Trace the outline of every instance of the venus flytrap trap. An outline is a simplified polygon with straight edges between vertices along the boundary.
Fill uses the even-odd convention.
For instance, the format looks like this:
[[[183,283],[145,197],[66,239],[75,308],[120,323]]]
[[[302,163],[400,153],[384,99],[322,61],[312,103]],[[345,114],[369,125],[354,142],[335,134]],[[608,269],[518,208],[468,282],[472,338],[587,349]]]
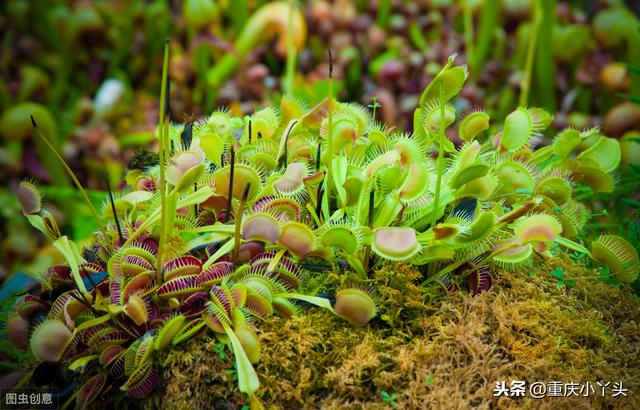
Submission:
[[[633,247],[619,235],[604,235],[589,244],[578,238],[588,219],[587,208],[574,198],[576,182],[589,185],[596,192],[611,192],[615,188],[620,149],[618,141],[602,135],[599,130],[564,130],[549,145],[534,151],[531,141],[551,123],[551,115],[537,108],[517,108],[500,127],[479,110],[460,118],[454,107],[447,104],[461,89],[467,76],[466,67],[455,66],[453,56],[425,90],[415,113],[415,132],[410,135],[388,130],[361,105],[337,102],[331,94],[311,109],[285,96],[279,108],[267,107],[241,120],[221,110],[202,121],[171,125],[168,118],[168,51],[166,47],[158,137],[160,141],[159,159],[127,174],[128,190],[111,196],[98,217],[102,229],[94,233],[82,250],[60,233],[53,217],[45,212],[36,186],[25,181],[16,192],[28,219],[54,242],[66,262],[51,267],[42,277],[41,291],[21,297],[9,324],[9,335],[16,346],[29,346],[37,360],[64,364],[80,387],[68,400],[84,408],[113,387],[137,399],[152,394],[159,377],[158,366],[172,347],[204,334],[232,348],[239,390],[257,407],[260,382],[255,366],[261,359],[260,324],[276,314],[288,318],[299,313],[303,304],[319,306],[358,326],[364,326],[377,315],[380,300],[370,271],[402,262],[425,267],[421,282],[425,293],[429,282],[439,282],[448,292],[468,287],[475,295],[492,287],[496,270],[507,270],[531,263],[535,258],[554,259],[563,248],[593,258],[621,282],[632,282],[638,275],[638,256]],[[327,273],[324,267],[338,271],[340,266],[355,273],[351,279],[329,290],[336,300],[309,293],[306,284]],[[446,136],[456,122],[462,146],[456,147]]]

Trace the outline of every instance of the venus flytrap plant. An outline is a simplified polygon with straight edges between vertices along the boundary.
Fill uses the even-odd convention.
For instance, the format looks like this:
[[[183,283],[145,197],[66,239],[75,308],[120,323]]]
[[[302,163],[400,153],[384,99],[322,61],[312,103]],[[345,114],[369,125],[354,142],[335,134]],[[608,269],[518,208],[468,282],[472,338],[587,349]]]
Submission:
[[[169,97],[167,88],[169,87],[168,67],[169,63],[169,40],[167,39],[165,43],[163,61],[159,116],[158,122],[159,130],[159,162],[160,176],[159,180],[160,202],[160,216],[161,220],[160,233],[158,263],[157,271],[158,273],[158,281],[160,280],[161,270],[162,252],[165,244],[166,228],[165,222],[167,218],[166,192],[167,188],[165,182],[165,173],[168,138],[167,140],[168,130],[168,118],[170,114],[168,105]]]
[[[638,255],[622,237],[606,234],[586,247],[578,237],[587,220],[585,206],[575,199],[576,180],[604,193],[614,189],[616,168],[621,159],[619,143],[595,130],[561,132],[551,145],[533,151],[530,141],[548,126],[552,116],[537,108],[518,108],[490,133],[488,115],[476,111],[460,120],[457,129],[463,144],[456,148],[444,132],[457,118],[456,108],[447,104],[460,90],[467,76],[465,67],[453,66],[452,58],[425,91],[415,115],[417,128],[413,135],[398,134],[376,123],[364,106],[337,102],[332,95],[309,110],[285,97],[280,111],[267,107],[242,120],[218,111],[204,121],[177,126],[169,124],[166,103],[161,107],[158,136],[161,142],[159,163],[131,171],[126,180],[131,190],[111,196],[99,219],[110,221],[91,237],[82,251],[60,234],[55,221],[46,214],[35,185],[23,182],[17,193],[26,216],[55,242],[67,262],[50,268],[40,286],[57,294],[49,302],[41,291],[23,297],[12,320],[12,338],[19,347],[30,344],[37,358],[62,363],[82,385],[74,397],[79,406],[86,405],[115,385],[132,398],[150,395],[159,376],[157,365],[172,347],[206,332],[233,350],[239,387],[256,406],[259,381],[254,366],[260,359],[259,323],[277,314],[287,318],[300,312],[300,303],[318,306],[362,327],[377,315],[375,288],[356,286],[334,288],[335,302],[307,292],[305,280],[317,274],[308,267],[320,261],[328,269],[346,265],[362,281],[367,281],[371,270],[397,261],[427,267],[422,285],[437,281],[452,292],[466,283],[474,294],[491,288],[495,269],[506,270],[529,263],[535,258],[555,258],[565,248],[588,256],[606,266],[619,281],[628,282],[637,278]],[[47,320],[30,335],[25,326],[44,314]]]

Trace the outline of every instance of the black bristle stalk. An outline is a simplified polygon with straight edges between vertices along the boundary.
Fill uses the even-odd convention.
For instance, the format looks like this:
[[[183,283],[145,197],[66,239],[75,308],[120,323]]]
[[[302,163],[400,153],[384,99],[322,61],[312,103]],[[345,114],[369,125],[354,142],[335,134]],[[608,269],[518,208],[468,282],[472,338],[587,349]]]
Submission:
[[[33,127],[36,128],[37,128],[37,125],[35,119],[33,115],[30,115],[31,122]]]
[[[321,210],[321,204],[323,195],[323,191],[322,187],[319,187],[317,192],[316,203],[316,215],[318,216],[318,220],[320,220]]]
[[[369,194],[369,203],[368,222],[368,226],[372,228],[373,222],[374,205],[375,195],[375,191],[372,189]]]
[[[290,135],[291,132],[297,123],[299,121],[295,120],[288,128],[284,143],[284,156],[283,160],[285,169],[287,168],[288,164],[288,139]]]
[[[243,204],[247,200],[251,185],[251,184],[249,181],[245,186],[244,190],[243,191],[242,200]]]
[[[322,144],[318,143],[316,154],[315,165],[315,170],[316,172],[319,171],[321,156],[321,145]]]
[[[286,140],[285,138],[284,154],[283,157],[284,168],[286,169],[288,165],[288,135]]]
[[[188,150],[190,148],[192,140],[193,130],[193,126],[192,122],[187,122],[185,125],[180,137],[181,139],[182,145],[184,150]]]
[[[371,228],[373,224],[374,202],[375,200],[375,190],[372,189],[369,194],[368,220],[368,226]],[[371,249],[370,245],[366,245],[365,249],[363,265],[364,271],[370,276],[369,272],[369,268],[371,257]]]
[[[249,120],[248,127],[248,143],[251,144],[252,138],[252,122],[253,121]]]
[[[80,303],[85,305],[86,306],[97,316],[99,316],[99,314],[88,300],[85,295],[80,292],[80,297],[76,296],[74,292],[69,292],[70,295],[76,300]],[[86,276],[86,269],[85,271],[83,267],[83,270]]]
[[[328,49],[329,65],[329,78],[332,79],[333,79],[333,65],[332,50],[330,49]]]
[[[86,300],[84,297],[80,297],[76,296],[74,292],[69,292],[69,295],[77,301],[82,304],[88,307],[89,308],[91,308],[91,306]]]
[[[105,180],[107,187],[108,194],[117,229],[120,242],[120,247],[125,243],[118,217],[114,200],[113,195],[110,184],[108,174],[105,174]]]
[[[230,153],[231,154],[230,163],[230,177],[228,195],[228,199],[226,212],[224,221],[226,224],[229,220],[230,214],[231,213],[232,199],[234,180],[235,156],[235,152],[232,147]]]
[[[194,204],[194,217],[197,218],[198,218],[198,213],[199,209],[198,204]],[[197,183],[194,183],[194,192],[198,190],[198,186]]]

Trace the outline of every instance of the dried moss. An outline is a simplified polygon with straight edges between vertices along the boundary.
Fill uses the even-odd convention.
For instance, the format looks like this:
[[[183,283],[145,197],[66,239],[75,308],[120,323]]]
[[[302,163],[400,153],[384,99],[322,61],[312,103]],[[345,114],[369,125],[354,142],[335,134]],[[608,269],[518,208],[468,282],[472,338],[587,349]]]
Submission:
[[[572,288],[558,287],[549,275],[542,273],[531,276],[526,272],[500,273],[492,290],[475,297],[465,293],[443,295],[434,287],[424,292],[414,284],[420,273],[404,265],[396,265],[376,272],[375,279],[380,309],[379,317],[363,328],[357,328],[321,309],[309,308],[300,316],[287,320],[275,317],[261,324],[257,330],[262,343],[262,359],[256,368],[261,381],[260,397],[267,407],[282,409],[313,408],[389,408],[379,395],[382,390],[396,393],[399,408],[578,408],[640,408],[640,356],[636,353],[640,342],[640,300],[628,289],[581,280]],[[164,384],[157,395],[145,401],[146,407],[189,408],[237,408],[247,403],[227,371],[232,367],[231,359],[221,360],[215,350],[216,342],[200,337],[183,345],[168,356],[164,370]],[[493,398],[495,383],[504,380],[577,382],[623,381],[630,397],[581,397],[534,399]],[[568,275],[590,276],[585,269],[573,265]],[[546,272],[560,265],[566,270],[570,267],[556,261],[543,267]]]

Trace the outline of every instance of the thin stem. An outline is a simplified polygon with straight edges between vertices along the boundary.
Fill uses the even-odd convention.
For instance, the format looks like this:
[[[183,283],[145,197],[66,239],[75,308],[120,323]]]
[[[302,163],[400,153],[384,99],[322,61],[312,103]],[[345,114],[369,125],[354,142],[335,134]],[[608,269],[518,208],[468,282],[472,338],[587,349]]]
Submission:
[[[45,143],[60,162],[69,176],[72,180],[81,193],[91,212],[101,230],[104,228],[96,210],[90,200],[87,194],[82,185],[73,172],[62,157],[57,151],[37,125],[35,119],[32,114],[30,117],[33,126],[39,136]]]
[[[322,186],[319,186],[318,188],[316,200],[316,208],[315,210],[319,221],[322,216],[321,210],[321,206],[324,190],[323,192]]]
[[[108,173],[106,173],[105,176],[105,180],[107,187],[108,194],[117,229],[120,242],[121,246],[125,243],[118,217],[114,200],[112,192],[110,185]]]
[[[181,141],[183,146],[183,150],[189,150],[191,145],[192,140],[192,136],[193,126],[192,122],[187,122],[185,125],[183,130],[181,134]]]
[[[164,182],[165,152],[166,147],[164,145],[163,131],[164,125],[166,101],[168,73],[169,51],[169,39],[167,39],[165,43],[164,52],[162,74],[161,90],[158,125],[159,125],[159,141],[160,145],[159,150],[160,180],[161,181],[160,186],[161,194],[164,195]]]
[[[284,160],[284,168],[286,169],[288,165],[288,139],[292,130],[298,122],[298,120],[294,120],[289,126],[286,133],[284,141],[284,154],[283,152]]]
[[[233,146],[230,153],[231,154],[230,171],[229,183],[228,194],[228,199],[224,222],[226,224],[229,220],[231,210],[233,191],[234,179],[235,157],[235,152]]]
[[[464,30],[464,34],[466,51],[466,58],[468,63],[470,67],[475,67],[475,58],[473,38],[474,31],[473,24],[473,19],[471,7],[471,0],[464,0],[463,5]]]
[[[541,19],[540,12],[540,4],[539,0],[534,0],[533,6],[534,12],[534,18],[530,33],[527,53],[527,57],[525,65],[525,72],[521,84],[520,96],[519,101],[519,106],[525,106],[528,104],[532,73],[538,34]]]
[[[168,129],[168,123],[165,118],[166,114],[168,99],[168,85],[169,79],[168,75],[169,53],[169,38],[165,42],[162,73],[162,77],[160,101],[158,125],[159,125],[159,156],[160,178],[159,191],[160,189],[160,211],[161,215],[160,232],[160,236],[157,259],[157,283],[161,283],[162,279],[162,257],[167,227],[165,226],[166,200],[167,191],[165,177],[165,169]]]
[[[286,67],[285,90],[286,95],[293,95],[295,70],[297,54],[297,51],[294,45],[294,41],[293,18],[295,7],[293,0],[289,0],[288,26],[287,27],[287,52]]]
[[[539,17],[535,62],[535,75],[535,85],[536,105],[545,108],[551,112],[556,112],[556,71],[553,47],[548,46],[554,42],[554,31],[556,24],[556,18],[555,14],[556,6],[556,0],[539,0],[538,9]]]
[[[163,251],[169,231],[172,227],[166,226],[166,216],[168,211],[167,206],[167,195],[168,189],[166,185],[166,182],[163,171],[161,171],[161,183],[160,220],[160,238],[157,259],[158,269],[157,267],[158,283],[160,283],[162,276],[162,261]],[[162,128],[163,132],[162,139],[166,142],[168,139],[168,135],[169,121],[167,117]],[[163,156],[166,161],[166,151]],[[166,143],[162,145],[166,147]]]
[[[371,189],[369,195],[368,218],[368,227],[371,228],[373,224],[374,200],[375,202],[375,190]],[[364,271],[368,275],[370,259],[370,252],[371,250],[370,245],[366,245],[365,250],[363,267]]]
[[[319,171],[321,154],[321,145],[322,144],[318,143],[317,148],[315,162],[315,171],[317,172]]]
[[[74,292],[72,291],[73,292],[69,292],[69,295],[80,303],[84,305],[92,311],[97,318],[100,314],[95,310],[93,306],[87,299],[84,293],[79,291],[80,297],[76,296]],[[89,277],[89,276],[84,268],[83,267],[83,271],[85,275],[85,277]],[[95,289],[95,285],[94,283],[94,287]]]
[[[199,208],[198,204],[194,204],[194,216],[197,220],[198,216]],[[194,183],[194,192],[198,190],[198,186],[197,183]]]
[[[331,49],[328,50],[329,60],[329,68],[328,91],[328,133],[327,137],[328,141],[327,166],[326,185],[327,200],[330,207],[331,191],[332,165],[333,145],[332,131],[333,121],[333,62]]]
[[[510,244],[503,247],[497,249],[493,251],[482,259],[470,269],[462,273],[461,276],[463,279],[475,272],[487,263],[488,263],[490,259],[510,249],[521,246],[523,245],[516,243],[514,244]]]
[[[439,132],[440,140],[438,146],[438,156],[436,166],[437,177],[434,198],[434,206],[432,216],[431,226],[435,226],[438,219],[438,212],[440,197],[443,161],[444,157],[444,139],[446,138],[445,131],[445,102],[444,84],[441,79],[440,84],[440,126]]]
[[[501,7],[501,2],[497,1],[484,1],[478,24],[477,43],[477,47],[474,47],[474,61],[470,63],[474,75],[478,76],[484,68],[484,63],[495,46],[494,38],[498,25],[498,21],[500,17]]]
[[[244,189],[241,202],[238,211],[235,216],[235,225],[234,244],[234,248],[232,254],[232,259],[233,263],[237,263],[239,252],[241,232],[242,219],[248,195],[252,183],[247,183]]]

